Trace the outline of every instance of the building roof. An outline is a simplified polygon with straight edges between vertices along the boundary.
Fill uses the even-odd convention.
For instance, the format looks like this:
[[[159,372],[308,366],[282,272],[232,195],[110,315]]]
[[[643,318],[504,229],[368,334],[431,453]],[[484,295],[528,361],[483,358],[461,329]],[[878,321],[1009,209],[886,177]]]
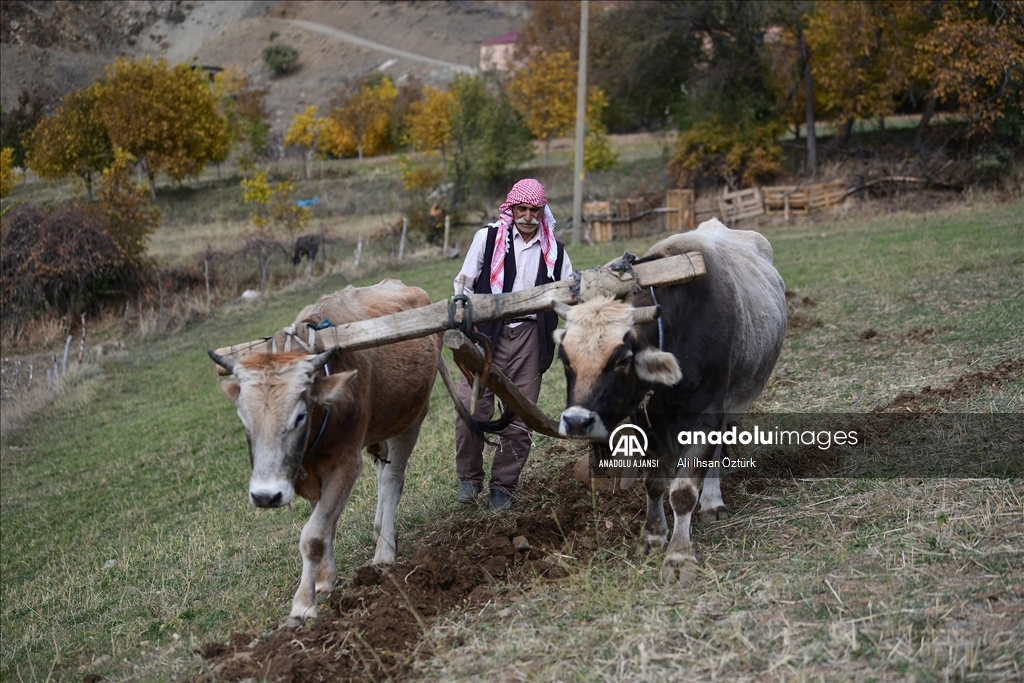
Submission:
[[[482,42],[481,45],[491,45],[515,43],[517,39],[517,32],[510,32]]]

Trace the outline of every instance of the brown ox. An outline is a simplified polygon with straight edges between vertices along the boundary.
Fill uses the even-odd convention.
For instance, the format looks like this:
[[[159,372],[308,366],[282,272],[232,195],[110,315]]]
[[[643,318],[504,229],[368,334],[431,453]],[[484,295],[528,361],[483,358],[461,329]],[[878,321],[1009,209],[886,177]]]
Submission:
[[[234,402],[248,439],[252,473],[249,486],[249,501],[260,507],[279,507],[290,503],[296,493],[311,502],[312,512],[299,537],[303,574],[289,614],[292,622],[316,616],[316,593],[330,593],[337,579],[333,546],[337,523],[362,468],[361,452],[365,447],[375,458],[378,487],[374,532],[374,564],[393,564],[396,559],[395,512],[402,492],[406,466],[427,410],[440,352],[440,337],[434,335],[372,349],[345,353],[333,350],[314,356],[295,352],[249,355],[236,360],[211,354],[215,362],[232,372],[237,380],[222,382],[223,393]],[[319,323],[325,318],[336,324],[377,317],[430,304],[424,290],[405,286],[397,280],[386,280],[370,288],[349,288],[326,296],[298,314],[296,327]]]

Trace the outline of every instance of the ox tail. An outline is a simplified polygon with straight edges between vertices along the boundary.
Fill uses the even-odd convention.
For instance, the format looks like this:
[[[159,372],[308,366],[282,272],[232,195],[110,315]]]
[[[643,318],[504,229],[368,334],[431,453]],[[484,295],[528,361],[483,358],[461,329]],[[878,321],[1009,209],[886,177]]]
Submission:
[[[493,441],[487,438],[487,434],[498,434],[511,424],[515,417],[515,413],[506,407],[499,418],[488,421],[483,421],[473,418],[468,409],[457,396],[455,384],[451,377],[449,370],[443,358],[439,358],[437,369],[448,392],[459,416],[468,427],[473,436],[491,445],[495,445]]]

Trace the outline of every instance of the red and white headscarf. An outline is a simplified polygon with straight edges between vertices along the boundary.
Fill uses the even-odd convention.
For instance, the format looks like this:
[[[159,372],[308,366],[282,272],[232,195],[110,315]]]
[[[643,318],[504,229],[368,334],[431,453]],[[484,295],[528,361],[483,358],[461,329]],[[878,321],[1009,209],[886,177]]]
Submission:
[[[490,269],[490,285],[493,294],[503,292],[504,276],[504,260],[512,242],[512,226],[514,222],[512,207],[522,204],[545,207],[538,229],[543,258],[549,279],[555,280],[554,269],[557,249],[554,234],[555,220],[548,206],[545,190],[541,183],[534,179],[523,179],[515,184],[509,193],[506,200],[499,209],[499,219],[495,224],[498,228]]]

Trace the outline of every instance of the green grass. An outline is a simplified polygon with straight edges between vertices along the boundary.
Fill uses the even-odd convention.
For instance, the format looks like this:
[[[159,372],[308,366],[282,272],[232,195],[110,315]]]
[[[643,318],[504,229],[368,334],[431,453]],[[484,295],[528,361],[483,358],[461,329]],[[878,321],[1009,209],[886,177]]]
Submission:
[[[515,620],[497,618],[495,609],[452,616],[435,626],[435,640],[461,633],[461,646],[431,663],[430,677],[457,678],[518,670],[533,679],[593,680],[597,678],[672,679],[685,669],[697,676],[840,678],[960,675],[1022,671],[1020,621],[1010,628],[1002,615],[986,626],[978,614],[1016,614],[1022,595],[1020,503],[1024,493],[1019,481],[919,482],[848,480],[738,492],[736,518],[720,525],[695,527],[696,546],[705,558],[697,588],[667,592],[656,579],[659,564],[617,549],[563,583],[539,585],[514,601]],[[113,680],[165,680],[194,672],[199,662],[189,649],[237,630],[273,629],[286,614],[299,574],[298,533],[309,511],[304,501],[282,510],[255,510],[245,502],[248,471],[244,435],[204,350],[265,335],[288,323],[302,306],[346,283],[340,274],[277,293],[262,305],[224,307],[216,317],[170,338],[138,346],[91,372],[82,372],[56,402],[0,444],[0,630],[0,680],[79,681],[86,671]],[[1024,224],[1020,205],[994,205],[916,216],[900,215],[765,229],[788,287],[818,304],[800,309],[821,324],[796,331],[787,341],[775,378],[758,406],[768,411],[863,411],[896,395],[1023,355],[1024,332]],[[453,408],[439,383],[412,464],[400,512],[400,535],[407,540],[463,512],[453,510]],[[337,564],[343,577],[372,557],[373,475],[363,475],[340,524]],[[457,263],[449,260],[390,273],[427,290],[434,301],[449,295]],[[1024,381],[992,389],[963,408],[1024,413]],[[650,240],[573,248],[578,268],[602,263],[625,250],[644,251]],[[549,415],[561,410],[565,380],[556,366],[546,377],[540,404]],[[900,334],[933,327],[927,342],[900,342]],[[874,340],[857,339],[867,326],[880,332]],[[546,466],[528,469],[529,476],[550,476]],[[958,641],[955,621],[968,624]]]

